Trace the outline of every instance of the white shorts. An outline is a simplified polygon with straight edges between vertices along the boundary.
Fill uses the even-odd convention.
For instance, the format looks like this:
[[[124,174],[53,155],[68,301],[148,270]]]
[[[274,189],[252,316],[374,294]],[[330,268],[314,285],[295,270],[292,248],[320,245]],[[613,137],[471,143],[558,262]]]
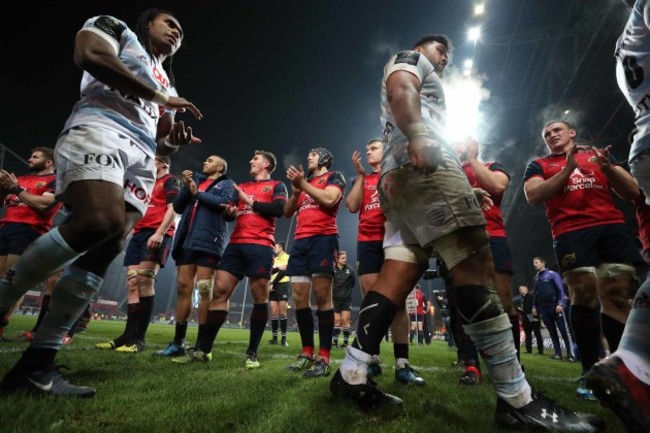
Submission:
[[[155,162],[155,156],[145,151],[125,135],[110,129],[95,126],[91,128],[81,126],[73,128],[61,135],[56,144],[55,151],[55,160],[57,176],[56,187],[56,195],[65,201],[65,191],[72,182],[88,180],[100,180],[116,184],[124,187],[124,200],[133,206],[144,215],[151,197],[156,177]]]
[[[394,169],[382,174],[379,185],[379,191],[381,206],[387,219],[385,226],[384,245],[385,258],[415,263],[426,264],[434,251],[441,256],[448,266],[452,267],[480,248],[487,246],[488,239],[484,229],[486,222],[477,199],[456,157],[446,149],[445,156],[446,167],[439,166],[434,173],[426,174],[413,170],[409,167]]]

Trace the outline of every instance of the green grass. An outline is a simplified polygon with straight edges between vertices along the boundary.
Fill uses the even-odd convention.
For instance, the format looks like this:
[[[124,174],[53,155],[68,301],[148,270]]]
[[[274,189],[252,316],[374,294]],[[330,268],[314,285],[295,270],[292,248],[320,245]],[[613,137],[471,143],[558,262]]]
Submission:
[[[63,348],[56,361],[71,368],[63,371],[73,384],[97,386],[97,394],[94,399],[38,398],[17,395],[1,396],[0,432],[44,432],[265,432],[433,432],[437,433],[497,432],[493,419],[495,396],[487,380],[477,387],[463,387],[457,384],[461,372],[451,365],[457,355],[444,342],[434,341],[430,346],[410,347],[411,364],[420,371],[427,384],[424,388],[407,387],[394,381],[392,345],[385,342],[382,347],[383,375],[377,379],[383,389],[401,397],[407,402],[400,411],[369,415],[360,413],[350,401],[338,401],[329,393],[329,378],[309,380],[284,370],[300,349],[298,333],[289,333],[289,348],[266,345],[271,333],[265,333],[259,353],[262,369],[247,371],[244,367],[248,330],[223,329],[216,342],[211,363],[180,365],[150,356],[153,351],[164,347],[173,337],[173,325],[151,325],[146,350],[136,356],[94,349],[93,344],[120,335],[124,322],[92,321],[86,333],[76,336],[72,344]],[[622,425],[614,415],[596,403],[581,401],[574,397],[575,381],[580,371],[580,364],[554,361],[545,356],[522,354],[528,380],[536,387],[572,409],[599,414],[607,420],[608,432],[624,432]],[[0,343],[0,374],[4,374],[17,360],[27,343]],[[35,318],[14,316],[5,334],[11,336],[31,328]],[[333,350],[332,366],[337,369],[345,353],[339,349]],[[190,328],[188,339],[193,343],[196,333],[196,327]]]

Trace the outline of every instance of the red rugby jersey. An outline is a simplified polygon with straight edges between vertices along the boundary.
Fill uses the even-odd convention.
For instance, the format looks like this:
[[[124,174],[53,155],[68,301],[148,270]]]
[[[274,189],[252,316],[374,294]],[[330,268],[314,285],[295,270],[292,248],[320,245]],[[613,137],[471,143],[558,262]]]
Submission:
[[[259,213],[254,211],[252,207],[240,201],[237,209],[235,226],[230,237],[230,243],[239,244],[252,244],[263,245],[273,247],[275,243],[274,232],[275,234],[275,225],[277,218],[270,216],[264,216]],[[282,182],[276,180],[268,179],[238,184],[241,190],[247,194],[249,198],[255,201],[263,203],[278,200],[286,202],[288,197],[286,185]]]
[[[563,190],[546,201],[546,214],[551,227],[553,238],[565,233],[585,228],[608,224],[624,223],[624,217],[622,212],[616,208],[607,178],[596,161],[595,157],[588,149],[578,148],[575,155],[579,166],[571,174]],[[524,177],[525,181],[537,176],[547,180],[566,166],[566,154],[559,155],[551,155],[533,160],[528,164]],[[610,157],[612,164],[617,165],[616,160]]]
[[[378,187],[380,172],[365,174],[363,182],[361,206],[359,212],[358,236],[357,240],[362,242],[373,241],[382,241],[384,237],[384,225],[386,218],[380,206]]]
[[[325,189],[327,186],[332,185],[340,189],[342,193],[338,202],[330,208],[322,207],[312,198],[304,192],[301,192],[298,201],[298,208],[296,216],[296,227],[294,239],[298,239],[318,235],[329,235],[338,234],[336,219],[338,209],[342,199],[345,186],[345,179],[341,173],[333,171],[329,171],[319,176],[314,176],[308,180],[310,184],[319,189]]]
[[[152,229],[157,230],[163,219],[167,209],[168,204],[172,203],[181,190],[182,184],[180,180],[175,176],[171,174],[167,174],[156,180],[148,207],[144,216],[134,227],[134,234],[144,229]],[[172,236],[175,230],[175,221],[170,227],[166,234]]]
[[[30,207],[19,199],[18,195],[8,194],[5,199],[3,204],[7,211],[0,220],[0,224],[9,223],[19,223],[28,225],[38,232],[42,234],[48,231],[52,228],[54,217],[61,207],[61,203],[58,203],[46,210],[41,212]],[[56,173],[40,175],[32,174],[17,177],[19,186],[31,194],[40,196],[46,193],[54,194],[56,183]]]
[[[506,232],[501,210],[500,208],[503,194],[497,195],[490,193],[494,205],[488,210],[483,212],[487,222],[486,230],[491,237],[506,237]],[[474,170],[469,162],[463,162],[463,168],[471,186],[475,188],[485,189],[485,187],[480,183]],[[487,162],[483,164],[490,170],[503,172],[509,179],[510,177],[503,167],[499,162]]]

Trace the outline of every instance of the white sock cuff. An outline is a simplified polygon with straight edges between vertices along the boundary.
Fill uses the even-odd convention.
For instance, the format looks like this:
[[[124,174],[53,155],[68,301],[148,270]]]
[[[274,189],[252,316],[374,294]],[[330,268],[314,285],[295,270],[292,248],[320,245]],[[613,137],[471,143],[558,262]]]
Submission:
[[[346,358],[349,357],[356,361],[363,363],[367,365],[372,363],[374,359],[373,355],[368,354],[362,351],[351,346],[346,347],[347,353]]]

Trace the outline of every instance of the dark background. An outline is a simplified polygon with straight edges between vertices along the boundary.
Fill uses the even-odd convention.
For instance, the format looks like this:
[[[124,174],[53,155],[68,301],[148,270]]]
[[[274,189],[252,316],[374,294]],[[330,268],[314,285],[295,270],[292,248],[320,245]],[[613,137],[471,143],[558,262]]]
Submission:
[[[487,0],[483,17],[473,17],[473,0],[424,1],[376,1],[370,2],[328,1],[243,1],[225,2],[32,2],[15,5],[18,13],[5,13],[0,31],[3,52],[0,80],[3,95],[0,111],[0,142],[4,148],[0,161],[5,168],[23,175],[30,148],[37,146],[52,146],[78,96],[81,71],[73,65],[72,54],[75,34],[87,18],[99,14],[115,15],[133,27],[141,10],[153,6],[170,9],[178,16],[186,36],[173,62],[179,94],[195,103],[206,115],[200,123],[188,115],[178,116],[191,125],[204,143],[184,150],[172,158],[172,172],[199,168],[208,155],[219,154],[228,160],[230,174],[237,182],[248,179],[248,162],[255,148],[274,151],[280,162],[274,177],[285,180],[285,166],[304,162],[310,148],[323,145],[334,153],[334,169],[343,172],[351,187],[354,172],[350,157],[353,150],[363,150],[368,139],[379,135],[380,81],[384,64],[393,52],[409,47],[425,33],[444,33],[451,37],[455,47],[449,73],[458,72],[466,58],[473,58],[475,75],[489,96],[481,105],[482,121],[477,134],[482,146],[482,159],[501,161],[512,177],[503,205],[515,272],[513,286],[530,283],[533,273],[531,262],[534,255],[547,256],[550,267],[555,268],[550,233],[543,207],[527,205],[523,193],[523,171],[531,158],[548,153],[539,133],[547,120],[565,118],[577,125],[579,142],[601,146],[612,144],[614,155],[621,161],[628,159],[627,137],[634,119],[615,82],[614,46],[628,13],[621,0]],[[340,242],[352,266],[356,260],[356,217],[341,206],[339,217]],[[158,310],[173,307],[175,286],[172,260],[158,278]],[[101,292],[107,298],[124,299],[124,273],[119,256]],[[466,40],[467,28],[478,23],[482,26],[482,38],[475,44]],[[277,239],[291,241],[289,219],[278,222]],[[241,301],[244,290],[238,290],[233,305]],[[630,216],[629,203],[619,203]]]

